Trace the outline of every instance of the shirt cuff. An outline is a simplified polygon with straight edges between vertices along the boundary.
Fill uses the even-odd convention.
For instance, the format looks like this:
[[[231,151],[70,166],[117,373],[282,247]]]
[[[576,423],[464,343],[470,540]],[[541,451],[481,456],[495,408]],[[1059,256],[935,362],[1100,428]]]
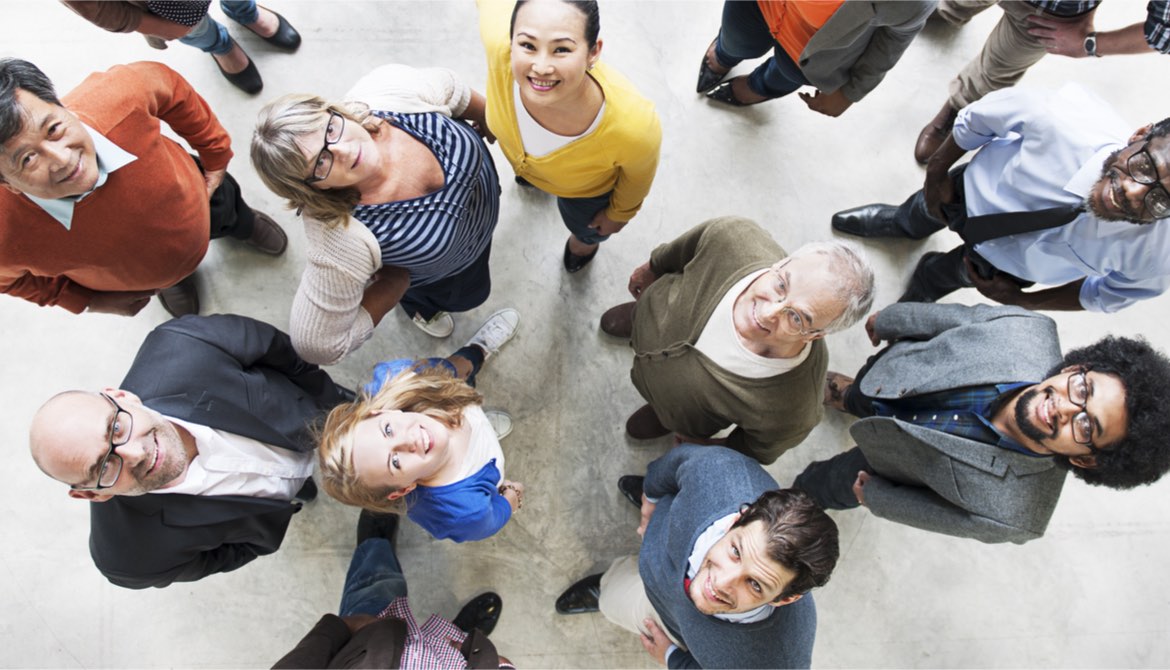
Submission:
[[[669,667],[669,659],[672,653],[680,649],[676,645],[672,643],[667,649],[664,656],[664,660]]]

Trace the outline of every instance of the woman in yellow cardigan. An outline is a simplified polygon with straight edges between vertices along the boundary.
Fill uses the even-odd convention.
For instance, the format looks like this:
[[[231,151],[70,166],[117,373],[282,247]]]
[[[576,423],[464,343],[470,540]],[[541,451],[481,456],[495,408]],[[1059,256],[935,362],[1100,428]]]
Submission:
[[[562,218],[571,233],[564,250],[564,266],[570,273],[581,269],[595,256],[600,242],[622,229],[637,212],[650,189],[657,167],[662,131],[652,104],[638,93],[627,79],[599,60],[601,48],[597,2],[557,0],[480,0],[480,26],[488,63],[486,122],[521,182],[555,195]]]

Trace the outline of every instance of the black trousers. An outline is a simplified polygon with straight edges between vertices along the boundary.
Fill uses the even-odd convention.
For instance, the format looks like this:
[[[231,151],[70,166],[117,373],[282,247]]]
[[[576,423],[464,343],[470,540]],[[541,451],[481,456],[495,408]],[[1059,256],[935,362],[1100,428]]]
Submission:
[[[210,239],[229,237],[245,240],[252,235],[255,219],[253,210],[243,200],[238,182],[230,174],[225,173],[224,180],[212,195],[210,201]],[[197,156],[191,155],[202,173],[204,168]]]

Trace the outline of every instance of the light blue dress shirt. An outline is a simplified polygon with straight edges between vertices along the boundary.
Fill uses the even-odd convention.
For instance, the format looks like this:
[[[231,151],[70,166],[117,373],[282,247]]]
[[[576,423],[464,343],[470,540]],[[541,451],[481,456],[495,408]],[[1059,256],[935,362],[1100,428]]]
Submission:
[[[968,217],[1014,211],[1027,211],[1083,203],[1101,174],[1103,164],[1112,152],[1124,148],[1137,127],[1126,123],[1102,100],[1078,84],[1069,84],[1057,91],[1012,88],[996,91],[960,111],[954,126],[954,139],[964,150],[977,150],[964,175]],[[1139,300],[1161,295],[1170,285],[1170,219],[1142,225],[1121,221],[1103,221],[1088,210],[1065,226],[989,240],[976,245],[974,249],[999,270],[1043,285],[1057,286],[1085,278],[1079,297],[1081,305],[1089,311],[1114,312]]]
[[[137,157],[122,149],[89,126],[83,123],[81,124],[91,137],[94,143],[99,175],[94,188],[80,195],[57,199],[44,199],[29,195],[29,199],[62,224],[67,230],[71,230],[72,219],[75,205],[102,186],[107,181],[109,174],[137,159]]]

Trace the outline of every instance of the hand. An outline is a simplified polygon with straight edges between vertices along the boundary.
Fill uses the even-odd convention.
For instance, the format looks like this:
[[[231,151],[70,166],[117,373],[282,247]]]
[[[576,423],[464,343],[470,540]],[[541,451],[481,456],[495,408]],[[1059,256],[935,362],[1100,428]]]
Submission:
[[[1004,273],[996,272],[992,278],[988,279],[982,277],[974,264],[969,257],[964,257],[967,273],[973,285],[982,295],[1005,305],[1022,305],[1028,295],[1023,292],[1021,286]]]
[[[640,523],[637,532],[640,537],[643,537],[649,521],[656,507],[656,503],[650,502],[643,492]]]
[[[94,293],[87,307],[87,312],[115,314],[125,316],[134,316],[146,306],[157,291],[149,291],[99,291]]]
[[[869,316],[865,323],[865,330],[869,339],[873,346],[880,346],[882,341],[876,332],[876,319],[881,311],[875,312]]]
[[[596,214],[593,220],[588,227],[602,235],[611,235],[621,231],[628,222],[620,222],[612,220],[608,217],[603,209]]]
[[[377,621],[377,617],[367,614],[358,614],[340,617],[350,630],[351,635],[356,633],[365,626]]]
[[[666,666],[666,653],[672,643],[666,635],[651,619],[648,618],[643,620],[643,625],[648,632],[640,636],[641,641],[644,648],[656,661],[662,665]]]
[[[798,93],[799,97],[805,102],[809,109],[831,117],[838,117],[854,103],[846,98],[841,88],[828,94],[818,90],[812,95],[802,92]]]
[[[204,172],[204,178],[207,191],[209,200],[222,183],[226,175],[226,168],[219,170],[209,170]]]
[[[923,189],[923,194],[927,211],[931,216],[945,223],[949,220],[943,210],[942,205],[956,203],[954,184],[947,169],[935,170],[928,167]]]
[[[657,280],[658,276],[651,270],[649,262],[646,262],[636,268],[631,274],[628,285],[628,290],[635,299],[639,299],[644,290]]]
[[[853,492],[856,497],[859,504],[865,505],[864,494],[864,486],[869,481],[870,477],[869,473],[860,470],[852,488]]]
[[[1026,31],[1044,45],[1048,53],[1056,54],[1076,58],[1087,57],[1084,47],[1084,41],[1089,32],[1093,32],[1093,17],[1096,12],[1088,12],[1079,19],[1072,21],[1061,21],[1041,16],[1031,16],[1027,17],[1028,22],[1034,26]]]
[[[513,513],[522,509],[524,492],[524,485],[520,483],[504,479],[500,486],[499,491],[508,501],[511,506]]]

